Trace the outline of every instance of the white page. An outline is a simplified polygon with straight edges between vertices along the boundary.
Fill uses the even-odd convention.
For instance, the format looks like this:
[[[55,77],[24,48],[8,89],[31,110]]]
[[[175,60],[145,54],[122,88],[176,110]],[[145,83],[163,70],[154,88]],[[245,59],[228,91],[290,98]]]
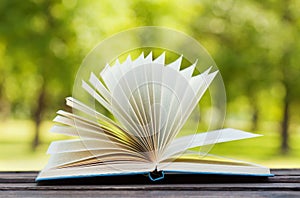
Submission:
[[[116,59],[116,63],[111,67],[111,66],[107,64],[105,68],[100,74],[100,75],[109,89],[112,93],[115,88],[115,87],[119,82],[119,81],[123,76],[125,74],[129,71],[135,66],[140,66],[138,65],[144,64],[144,55],[142,52],[141,54],[135,61],[131,61],[130,54],[127,58],[126,61],[122,64],[121,65],[118,59]]]
[[[167,84],[169,86],[173,86],[169,88],[172,90],[169,93],[167,89],[163,89],[162,97],[165,97],[161,100],[163,100],[162,104],[164,108],[167,107],[167,113],[166,124],[162,133],[162,143],[160,146],[161,149],[163,149],[173,135],[174,131],[173,128],[177,128],[178,126],[181,122],[183,113],[187,107],[186,105],[189,100],[183,100],[188,97],[185,96],[193,94],[193,91],[189,85],[189,82],[181,75],[180,75],[178,71],[171,72],[169,71],[165,71],[164,74],[164,81],[163,83]],[[170,94],[170,96],[167,95]]]
[[[50,132],[71,136],[80,137],[84,139],[106,139],[108,138],[106,134],[102,133],[98,133],[100,132],[97,130],[85,129],[82,128],[78,129],[77,127],[63,126],[55,125],[51,127]]]
[[[165,144],[170,132],[170,125],[174,122],[178,122],[178,114],[175,113],[178,111],[183,111],[180,107],[182,93],[187,89],[184,88],[180,89],[176,88],[181,85],[184,87],[188,86],[185,78],[180,75],[177,69],[179,69],[178,65],[180,66],[181,62],[181,58],[180,58],[171,63],[167,66],[163,68],[162,72],[163,72],[162,80],[161,85],[162,83],[161,98],[161,104],[162,108],[161,109],[160,116],[164,121],[165,124],[160,132],[159,142],[159,146],[160,150],[162,149]]]
[[[67,105],[88,115],[96,118],[97,119],[104,121],[116,127],[122,129],[120,130],[125,131],[127,130],[123,128],[119,125],[109,118],[98,112],[91,108],[79,101],[71,97],[68,97],[67,99],[66,97]]]
[[[111,92],[113,90],[115,86],[118,82],[115,78],[112,72],[112,68],[111,66],[107,64],[103,70],[102,70],[100,74],[105,84]]]
[[[201,133],[186,136],[175,139],[172,142],[169,146],[165,151],[163,157],[159,160],[161,161],[168,158],[177,153],[183,152],[188,149],[196,147],[208,145],[210,144],[226,142],[243,139],[257,137],[262,135],[260,135],[229,128],[225,128],[227,129],[223,129]]]
[[[144,137],[147,132],[145,126],[144,128],[145,124],[143,119],[145,116],[145,112],[144,107],[139,103],[143,100],[142,99],[139,92],[135,92],[135,96],[131,94],[136,90],[139,79],[138,75],[142,75],[142,71],[137,68],[129,72],[121,78],[119,82],[116,86],[112,94],[112,96],[115,100],[116,101],[112,103],[112,105],[115,109],[117,105],[121,106],[123,110],[123,114],[125,115],[127,120],[136,130],[132,131],[133,134],[139,137]],[[126,121],[120,120],[121,124],[122,123]]]
[[[126,146],[126,145],[111,141],[107,141],[99,139],[90,139],[82,140],[78,139],[76,140],[71,140],[53,141],[50,145],[48,149],[47,154],[63,153],[72,152],[87,151],[91,151],[95,152],[97,150],[120,149],[118,150],[126,152],[131,153],[135,153],[138,151],[133,151],[132,147]]]
[[[91,124],[84,122],[84,121],[73,118],[69,118],[58,115],[58,116],[55,117],[53,121],[56,122],[66,125],[70,126],[75,127],[78,129],[84,128],[82,129],[88,129],[92,130],[97,131],[100,133],[104,131],[103,130],[100,126],[95,126]]]
[[[180,57],[173,62],[167,65],[166,66],[166,67],[174,69],[175,71],[179,71],[180,69],[181,64],[183,56],[182,54]]]
[[[111,69],[111,68],[109,64],[107,62],[105,66],[100,72],[101,73],[99,73],[104,82],[111,82],[110,78],[113,78],[111,72],[109,72],[107,71]],[[108,90],[111,90],[111,88],[109,84],[110,83],[105,83],[105,86],[108,87]]]
[[[155,158],[157,158],[157,152],[159,148],[160,140],[159,138],[160,134],[159,134],[165,124],[165,115],[162,115],[162,88],[163,90],[162,84],[163,72],[162,72],[164,65],[165,57],[165,53],[162,54],[162,55],[157,58],[154,62],[160,66],[155,66],[151,67],[151,79],[152,81],[150,87],[150,93],[152,97],[151,112],[152,131],[155,150],[156,154]]]
[[[47,165],[47,168],[52,168],[62,166],[66,166],[72,163],[84,162],[85,161],[90,160],[94,160],[104,163],[109,164],[109,160],[113,162],[113,160],[118,161],[118,160],[122,161],[126,161],[127,158],[129,162],[130,161],[140,161],[144,162],[148,161],[146,157],[142,156],[138,153],[134,152],[131,153],[127,151],[123,151],[119,149],[105,149],[101,150],[97,150],[92,152],[90,151],[71,152],[63,153],[59,153],[53,154],[51,155]]]
[[[167,163],[159,164],[157,169],[160,171],[184,172],[197,173],[203,173],[208,172],[206,173],[231,174],[239,174],[248,175],[246,174],[252,175],[250,174],[256,175],[260,174],[264,175],[268,175],[270,174],[270,170],[269,169],[265,167],[248,165],[249,166],[243,165],[245,166],[239,165],[227,165],[213,164],[193,163],[186,163],[182,162],[178,163],[174,162],[175,163]]]
[[[49,168],[45,169],[38,174],[37,180],[48,179],[64,178],[65,177],[75,177],[97,175],[108,175],[129,174],[138,173],[149,172],[153,171],[155,167],[155,163],[145,162],[133,161],[129,164],[128,162],[119,162],[118,164],[114,164],[113,166],[109,164],[101,164],[96,166],[76,167],[59,169],[53,168]]]
[[[82,86],[85,90],[86,91],[95,99],[105,108],[109,111],[112,112],[113,112],[111,105],[105,100],[104,100],[102,96],[101,96],[89,85],[84,81],[82,81]]]
[[[172,138],[174,138],[179,132],[186,122],[190,115],[197,105],[207,89],[214,78],[217,72],[215,72],[205,76],[200,74],[202,79],[203,80],[199,81],[199,88],[194,87],[196,86],[193,87],[199,91],[197,92],[195,96],[193,93],[187,94],[185,95],[185,99],[187,99],[185,105],[185,110],[182,115],[182,119],[177,128],[171,130],[176,131],[171,135],[173,135]],[[207,73],[208,72],[204,72],[203,74]],[[191,79],[192,80],[194,77]]]
[[[97,92],[84,81],[82,81],[82,85],[85,90],[94,98],[105,108],[113,114],[117,119],[117,120],[121,122],[125,128],[129,131],[136,132],[136,133],[141,129],[137,128],[132,119],[122,108],[118,108],[121,100],[117,100],[117,98],[114,98],[118,101],[117,102],[113,107],[104,100]],[[122,94],[123,92],[123,90],[122,90],[117,94]]]
[[[198,60],[196,60],[195,63],[188,67],[180,71],[181,74],[188,80],[190,80],[197,64]]]
[[[112,99],[110,92],[108,91],[102,83],[96,76],[92,71],[89,81],[96,89],[103,97],[108,103],[110,103]]]
[[[58,110],[60,111],[57,111],[57,115],[61,115],[68,118],[74,119],[75,121],[78,120],[90,125],[93,126],[98,127],[96,128],[100,127],[105,126],[101,124],[101,123],[93,121],[93,120],[88,119],[81,116],[76,115],[62,110]]]
[[[67,97],[66,100],[66,105],[72,108],[73,110],[77,110],[89,116],[90,117],[94,118],[95,117],[101,117],[101,119],[103,119],[108,122],[115,123],[111,119],[99,113],[99,112],[83,103],[80,101],[76,99],[71,97]]]
[[[84,137],[86,133],[86,131],[93,131],[96,133],[103,134],[103,136],[99,136],[99,138],[104,138],[107,140],[112,137],[115,139],[117,139],[116,138],[112,133],[113,132],[107,133],[104,132],[108,130],[106,130],[101,128],[82,121],[80,120],[69,118],[61,116],[56,116],[54,120],[56,122],[66,125],[76,128],[80,137]],[[122,140],[123,139],[117,138],[118,139],[118,140]],[[133,143],[132,141],[131,143]]]
[[[136,72],[132,72],[131,68],[132,69],[151,62],[152,60],[152,53],[150,53],[144,60],[143,53],[134,61],[132,61],[129,55],[126,60],[122,65],[118,63],[112,67],[111,71],[112,73],[117,72],[117,73],[114,77],[118,83],[114,86],[112,90],[114,97],[111,98],[116,100],[112,102],[115,109],[118,109],[114,106],[118,106],[122,107],[124,114],[128,114],[127,115],[127,120],[130,120],[131,126],[136,125],[134,130],[132,131],[135,135],[140,136],[149,136],[149,130],[146,126],[146,121],[142,119],[147,116],[145,108],[147,107],[138,103],[143,100],[140,92],[137,92],[140,98],[134,98],[131,104],[128,103],[129,99],[127,95],[133,92],[132,87],[140,82],[141,76]],[[119,118],[121,122],[125,121]]]
[[[213,74],[209,74],[207,73],[211,70],[209,69],[203,73],[198,76],[194,77],[193,77],[186,83],[185,79],[180,75],[178,75],[177,81],[179,85],[178,85],[174,88],[176,91],[176,95],[179,96],[179,100],[180,102],[179,107],[177,104],[177,109],[176,113],[173,113],[173,118],[169,118],[167,119],[171,122],[168,126],[168,128],[166,134],[167,134],[164,138],[164,145],[162,148],[163,151],[168,144],[178,133],[185,123],[188,117],[192,111],[198,103],[201,98],[207,87],[208,87],[213,78]],[[191,81],[195,82],[194,81],[193,78],[201,79],[199,80],[195,81],[199,83],[198,85],[194,83],[193,87]],[[205,84],[206,81],[208,81],[207,86],[204,86]],[[197,94],[195,94],[196,92],[195,91],[201,92]],[[204,89],[200,89],[203,85]]]
[[[146,149],[138,140],[133,137],[134,138],[127,139],[129,138],[124,138],[120,139],[120,138],[105,132],[93,129],[80,127],[64,126],[54,125],[50,130],[50,132],[72,136],[80,137],[82,141],[88,141],[91,139],[95,139],[101,141],[112,142],[117,145],[120,144],[125,145],[123,146],[129,147],[133,150],[135,150],[139,151],[142,149]],[[89,146],[88,144],[85,145]]]

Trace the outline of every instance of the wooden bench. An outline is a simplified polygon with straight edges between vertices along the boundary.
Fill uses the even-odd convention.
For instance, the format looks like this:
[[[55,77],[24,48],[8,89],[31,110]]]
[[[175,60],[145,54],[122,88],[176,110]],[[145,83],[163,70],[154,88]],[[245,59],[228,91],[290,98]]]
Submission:
[[[214,177],[206,178],[209,176],[200,176],[201,180],[195,180],[195,177],[189,184],[188,180],[183,182],[160,183],[138,184],[127,182],[116,184],[113,183],[107,184],[103,181],[97,183],[81,184],[68,183],[64,184],[37,184],[34,180],[38,172],[0,172],[0,197],[74,197],[97,197],[101,196],[108,197],[172,197],[177,196],[181,197],[186,196],[195,196],[246,197],[300,197],[300,169],[273,169],[271,172],[276,176],[261,180],[245,179],[240,182],[239,183],[238,178],[223,177],[223,178]]]

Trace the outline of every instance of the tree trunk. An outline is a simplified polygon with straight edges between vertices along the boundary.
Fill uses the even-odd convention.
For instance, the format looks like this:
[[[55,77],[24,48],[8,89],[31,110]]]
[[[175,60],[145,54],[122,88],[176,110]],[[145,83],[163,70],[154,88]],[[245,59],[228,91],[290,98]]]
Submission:
[[[10,110],[10,105],[9,101],[8,101],[5,93],[4,92],[4,84],[5,80],[2,78],[0,78],[0,120],[3,121],[8,118],[9,118]]]
[[[40,143],[40,126],[45,105],[45,86],[43,85],[40,92],[38,99],[38,101],[36,109],[34,113],[35,131],[33,140],[32,145],[32,150],[36,150],[37,147]]]
[[[251,121],[252,121],[251,125],[251,129],[252,131],[256,131],[258,127],[258,121],[259,111],[257,105],[254,105],[253,108],[253,112]]]
[[[287,154],[289,151],[289,136],[288,132],[289,120],[289,104],[288,89],[286,89],[287,91],[284,101],[283,113],[283,117],[281,125],[281,153],[283,154]]]
[[[259,111],[259,110],[258,106],[257,101],[253,93],[254,92],[249,92],[252,93],[249,97],[250,99],[250,103],[252,110],[251,125],[251,129],[252,131],[256,131],[258,127]]]

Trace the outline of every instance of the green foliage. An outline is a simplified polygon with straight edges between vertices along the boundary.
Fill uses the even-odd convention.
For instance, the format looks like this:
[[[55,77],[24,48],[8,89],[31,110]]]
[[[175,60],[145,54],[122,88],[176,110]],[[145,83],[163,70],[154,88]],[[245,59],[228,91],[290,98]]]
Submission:
[[[53,108],[57,108],[62,102],[62,98],[70,93],[74,74],[75,63],[79,61],[78,57],[79,53],[73,49],[75,37],[73,30],[68,25],[72,17],[72,13],[62,6],[60,2],[56,1],[35,1],[30,2],[8,1],[2,1],[0,8],[1,18],[0,33],[2,61],[0,69],[4,75],[1,76],[1,101],[7,101],[10,106],[10,112],[12,116],[26,118],[31,117],[36,107],[37,99],[42,89],[46,89],[46,108],[52,111]]]
[[[203,44],[215,60],[218,65],[226,86],[228,101],[228,120],[238,120],[234,122],[227,121],[226,125],[234,128],[241,119],[245,123],[256,122],[256,130],[279,131],[279,124],[283,117],[283,104],[286,100],[290,105],[289,117],[291,134],[299,133],[299,122],[300,70],[299,64],[300,60],[300,16],[299,11],[300,1],[294,0],[283,1],[275,0],[260,1],[250,0],[241,1],[233,0],[201,0],[174,1],[162,0],[158,1],[142,0],[122,1],[112,0],[92,0],[88,1],[70,0],[32,0],[28,1],[2,0],[0,4],[0,119],[13,118],[34,119],[36,112],[45,120],[52,119],[57,109],[64,108],[64,97],[72,94],[72,86],[76,71],[84,57],[98,42],[113,34],[126,29],[139,26],[149,25],[170,27],[187,33]],[[241,128],[248,130],[252,126],[242,123]],[[43,99],[42,111],[38,112],[40,99]],[[44,91],[46,97],[40,97]]]

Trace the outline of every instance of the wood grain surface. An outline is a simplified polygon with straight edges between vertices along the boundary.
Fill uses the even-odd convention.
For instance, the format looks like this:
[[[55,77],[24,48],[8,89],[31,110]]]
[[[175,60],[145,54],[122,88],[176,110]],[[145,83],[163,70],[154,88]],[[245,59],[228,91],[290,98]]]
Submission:
[[[267,178],[232,177],[211,175],[189,175],[184,177],[176,175],[167,177],[165,180],[158,182],[150,182],[146,176],[126,177],[107,177],[109,178],[99,177],[86,179],[55,181],[48,183],[36,183],[35,178],[38,173],[34,171],[28,172],[0,172],[0,197],[91,197],[180,197],[197,197],[201,196],[210,197],[300,197],[300,169],[274,169],[270,171],[276,176]]]

